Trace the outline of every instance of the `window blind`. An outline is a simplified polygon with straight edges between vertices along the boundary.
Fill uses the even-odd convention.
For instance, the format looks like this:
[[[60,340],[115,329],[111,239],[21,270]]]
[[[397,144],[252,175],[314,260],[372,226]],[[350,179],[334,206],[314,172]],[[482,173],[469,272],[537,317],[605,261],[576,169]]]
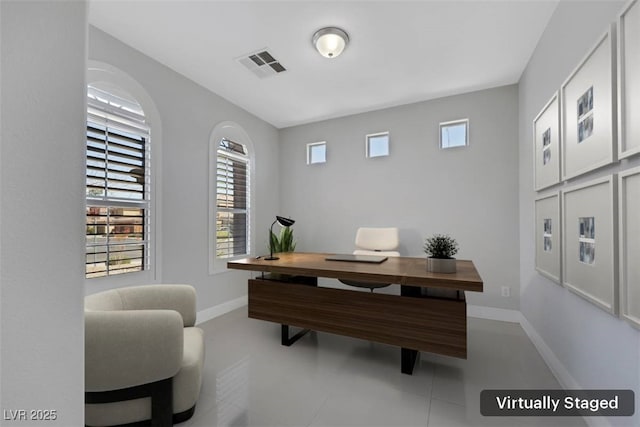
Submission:
[[[249,252],[249,160],[245,146],[223,138],[219,144],[217,152],[216,171],[216,258],[228,258],[245,255]]]
[[[150,178],[149,127],[146,123],[144,113],[137,103],[113,93],[89,85],[88,91],[87,139],[86,152],[86,276],[90,278],[148,269],[149,256]]]

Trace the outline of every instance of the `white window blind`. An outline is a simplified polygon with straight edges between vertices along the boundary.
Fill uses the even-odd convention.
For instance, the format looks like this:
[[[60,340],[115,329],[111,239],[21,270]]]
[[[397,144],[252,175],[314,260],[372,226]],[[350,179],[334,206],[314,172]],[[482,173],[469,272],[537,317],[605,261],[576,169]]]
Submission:
[[[216,258],[231,258],[245,255],[249,253],[249,220],[250,196],[249,175],[249,156],[245,146],[227,139],[222,139],[218,145],[216,167]]]
[[[150,169],[150,130],[140,105],[114,92],[88,86],[88,97],[86,164],[86,277],[91,278],[149,269]]]

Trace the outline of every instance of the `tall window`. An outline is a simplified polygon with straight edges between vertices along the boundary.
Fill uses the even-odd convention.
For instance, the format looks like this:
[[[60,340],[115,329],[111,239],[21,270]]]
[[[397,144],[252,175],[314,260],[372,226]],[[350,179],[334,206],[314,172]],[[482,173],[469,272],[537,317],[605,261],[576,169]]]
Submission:
[[[216,173],[216,258],[230,258],[249,254],[249,215],[250,201],[249,158],[246,146],[227,139],[222,139],[219,143],[217,150]]]
[[[136,101],[114,89],[106,90],[90,85],[88,91],[86,178],[86,278],[93,278],[149,269],[150,191],[150,130],[141,107]]]

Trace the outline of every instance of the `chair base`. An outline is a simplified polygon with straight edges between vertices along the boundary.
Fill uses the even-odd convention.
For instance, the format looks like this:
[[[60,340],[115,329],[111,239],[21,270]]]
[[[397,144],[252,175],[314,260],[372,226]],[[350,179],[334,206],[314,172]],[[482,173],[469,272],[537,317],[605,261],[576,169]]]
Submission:
[[[367,288],[371,290],[372,291],[375,289],[386,287],[391,285],[388,283],[369,282],[363,281],[355,281],[343,279],[339,279],[339,281],[345,284],[356,287]]]
[[[173,414],[172,421],[174,425],[184,422],[190,419],[194,414],[196,405],[187,410],[179,413]],[[138,422],[123,424],[115,425],[109,427],[148,427],[153,425],[152,420],[144,420]],[[92,426],[86,425],[84,427],[90,427]]]
[[[114,390],[99,392],[85,392],[85,403],[94,404],[109,403],[129,400],[147,397],[151,397],[152,415],[152,419],[123,424],[113,425],[109,427],[117,427],[170,426],[183,422],[191,418],[195,411],[195,405],[189,409],[179,413],[173,414],[173,378],[170,378],[152,383],[118,390]],[[85,423],[85,427],[93,427],[90,425]]]

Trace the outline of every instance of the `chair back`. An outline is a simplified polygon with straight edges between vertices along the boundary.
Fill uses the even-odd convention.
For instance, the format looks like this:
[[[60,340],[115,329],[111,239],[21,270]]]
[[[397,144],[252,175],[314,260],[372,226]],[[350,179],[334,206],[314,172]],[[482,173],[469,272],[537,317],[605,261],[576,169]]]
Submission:
[[[397,249],[399,245],[399,237],[398,228],[394,227],[382,228],[362,227],[357,230],[355,242],[356,246],[359,250],[380,252],[393,251]]]

